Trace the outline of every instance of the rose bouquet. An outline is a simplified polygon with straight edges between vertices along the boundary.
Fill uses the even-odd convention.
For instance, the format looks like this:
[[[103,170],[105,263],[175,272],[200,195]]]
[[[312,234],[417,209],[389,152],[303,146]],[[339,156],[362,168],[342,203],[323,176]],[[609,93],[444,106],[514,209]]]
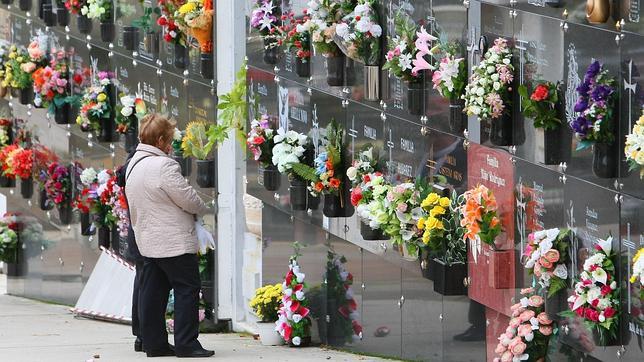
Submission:
[[[342,54],[337,44],[334,40],[336,33],[336,27],[340,20],[352,12],[355,7],[356,0],[342,0],[338,1],[330,0],[310,0],[308,6],[307,13],[310,17],[311,40],[317,52],[327,57],[336,57]]]
[[[465,229],[464,239],[469,240],[472,248],[480,249],[480,241],[486,244],[494,247],[496,237],[501,233],[501,223],[497,213],[497,206],[496,199],[491,190],[484,186],[479,184],[474,188],[465,192],[464,195],[465,202],[460,208],[461,218],[461,224]]]
[[[498,337],[499,342],[495,350],[497,357],[494,358],[494,362],[527,361],[544,361],[548,353],[548,346],[551,340],[553,340],[557,332],[556,325],[547,315],[544,311],[543,307],[544,301],[542,297],[534,294],[534,290],[531,288],[521,290],[522,297],[519,302],[515,304],[511,307],[512,313],[512,317],[505,332]]]
[[[487,50],[483,59],[478,66],[474,67],[469,83],[465,86],[465,94],[462,96],[465,101],[465,110],[467,114],[476,116],[481,120],[491,119],[494,120],[500,118],[511,109],[510,105],[514,68],[512,64],[512,53],[505,38],[497,38],[494,42],[494,46]]]
[[[29,46],[29,50],[19,49],[14,45],[10,48],[10,52],[8,56],[8,60],[5,64],[5,76],[2,85],[6,87],[23,90],[27,89],[31,91],[32,85],[32,75],[36,68],[45,65],[45,60],[44,53],[40,48],[38,41],[33,41]]]
[[[249,306],[260,320],[262,322],[274,322],[278,320],[278,312],[281,306],[283,296],[282,289],[282,284],[277,284],[273,285],[268,285],[258,288],[255,292],[255,296],[251,299]]]
[[[537,278],[539,286],[547,291],[547,297],[549,298],[553,296],[558,292],[567,288],[568,272],[566,265],[570,262],[569,250],[570,236],[570,229],[563,229],[554,228],[534,232],[528,235],[528,243],[523,253],[525,269],[528,269],[529,273]]]
[[[618,337],[618,323],[620,302],[615,267],[613,260],[615,255],[612,249],[612,236],[604,240],[600,239],[595,246],[595,251],[584,261],[583,270],[580,274],[574,287],[574,291],[568,300],[570,310],[560,314],[570,318],[577,316],[582,318],[587,328],[592,331],[598,345],[607,345]]]
[[[17,262],[16,258],[18,250],[18,235],[14,226],[12,229],[12,224],[15,224],[15,222],[12,218],[6,215],[0,220],[0,261],[7,263],[13,263]]]
[[[90,87],[86,88],[80,102],[80,110],[76,122],[82,130],[87,131],[92,130],[96,132],[100,132],[102,128],[110,126],[108,121],[112,118],[112,107],[109,94],[111,90],[113,74],[109,72],[100,71],[97,75],[96,83]]]
[[[163,37],[166,42],[178,45],[185,45],[186,43],[185,34],[179,28],[175,14],[182,5],[186,3],[186,0],[158,0],[158,4],[161,12],[161,14],[157,20],[157,24],[163,28]]]
[[[354,293],[352,287],[354,279],[352,274],[346,270],[346,264],[347,260],[344,256],[340,256],[332,251],[328,251],[325,278],[327,285],[326,289],[329,303],[331,310],[327,310],[330,320],[331,325],[339,329],[343,332],[345,341],[349,343],[360,340],[362,336],[362,327],[359,322],[358,305],[354,297]]]
[[[279,128],[273,138],[274,145],[272,149],[272,164],[277,167],[280,173],[286,173],[290,180],[301,179],[292,169],[293,164],[309,164],[306,159],[311,150],[311,143],[307,135],[291,130],[286,132],[283,128]]]
[[[299,346],[308,344],[307,339],[311,339],[309,330],[311,322],[309,316],[310,312],[305,294],[306,285],[304,281],[305,275],[301,271],[297,261],[297,255],[291,257],[289,264],[289,270],[282,285],[283,295],[282,300],[282,304],[278,312],[278,320],[275,322],[276,330],[286,342],[295,346]]]
[[[388,215],[388,219],[383,225],[384,232],[391,237],[392,242],[403,254],[406,252],[412,257],[416,257],[418,253],[418,248],[423,232],[418,227],[418,222],[423,215],[423,211],[420,206],[421,202],[424,198],[421,192],[424,190],[417,184],[407,182],[389,188],[384,199],[384,205]]]
[[[417,223],[417,228],[422,231],[422,244],[429,249],[431,255],[446,265],[461,264],[465,264],[467,259],[467,253],[466,244],[464,239],[465,229],[460,223],[461,219],[460,209],[464,201],[464,196],[459,196],[454,192],[451,197],[441,197],[437,192],[431,192],[420,204],[424,214],[419,219]]]
[[[136,131],[138,128],[138,122],[146,115],[147,111],[145,103],[140,96],[124,95],[120,97],[120,103],[117,107],[116,129],[118,133],[125,134],[129,131],[132,130]]]
[[[336,26],[335,30],[339,41],[335,43],[341,44],[342,48],[348,57],[364,64],[368,66],[379,65],[380,61],[382,28],[379,24],[379,18],[376,0],[358,0],[356,5],[352,12],[343,18]]]
[[[617,96],[616,88],[616,82],[599,61],[593,61],[589,66],[584,77],[584,81],[576,88],[579,97],[574,109],[578,114],[577,118],[570,123],[571,127],[580,141],[577,148],[580,149],[586,148],[595,143],[612,144],[614,140],[613,127],[614,104]]]
[[[537,83],[530,95],[528,95],[528,88],[524,85],[519,85],[518,92],[521,98],[522,111],[526,117],[533,118],[535,128],[542,128],[546,130],[553,130],[559,127],[562,122],[558,113],[557,106],[560,101],[559,96],[559,90],[557,85],[548,81],[543,81]]]
[[[628,162],[630,171],[634,171],[639,169],[640,179],[644,178],[644,115],[642,115],[633,127],[631,133],[626,136],[625,149],[625,154],[627,162]]]
[[[251,128],[247,136],[247,145],[253,156],[254,160],[260,163],[264,167],[268,167],[272,162],[272,151],[275,145],[274,137],[276,132],[272,121],[267,114],[263,114],[260,119],[253,120],[251,123]]]
[[[60,207],[70,202],[72,195],[72,185],[69,168],[68,167],[57,162],[54,162],[49,165],[47,172],[47,177],[44,185],[48,197],[55,205]]]
[[[175,23],[181,31],[192,36],[198,41],[200,49],[202,53],[211,53],[213,45],[212,35],[213,13],[213,0],[188,0],[176,10],[174,15]]]

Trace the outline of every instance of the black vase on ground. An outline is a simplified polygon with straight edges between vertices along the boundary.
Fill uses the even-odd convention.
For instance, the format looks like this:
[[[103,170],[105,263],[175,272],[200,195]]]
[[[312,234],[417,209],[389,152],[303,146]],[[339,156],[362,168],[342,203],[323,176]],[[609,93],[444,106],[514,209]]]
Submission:
[[[605,329],[598,327],[592,329],[592,334],[593,340],[596,346],[600,347],[604,347],[617,346],[621,345],[617,336],[613,336],[608,333]]]
[[[62,225],[68,225],[71,223],[72,219],[72,208],[70,204],[63,204],[57,206],[59,217],[59,219]]]
[[[32,8],[32,0],[19,0],[19,6],[20,10],[25,11],[30,11]]]
[[[34,191],[33,179],[29,178],[27,179],[21,179],[20,183],[21,187],[21,194],[24,199],[31,199],[33,195]]]
[[[267,166],[269,167],[264,167],[260,166],[258,170],[258,183],[264,186],[265,189],[269,191],[275,191],[279,189],[281,184],[281,176],[276,166],[272,165]]]
[[[201,52],[200,55],[200,62],[201,74],[202,78],[207,79],[214,79],[214,58],[212,53],[205,53]]]
[[[467,118],[463,112],[464,108],[464,100],[460,99],[452,100],[450,98],[449,111],[449,123],[450,131],[456,134],[461,135],[467,126]]]
[[[191,173],[192,169],[192,163],[190,158],[182,157],[184,156],[180,155],[173,154],[172,158],[179,163],[181,171],[182,176],[187,177],[189,177]]]
[[[138,137],[138,132],[137,128],[131,125],[125,134],[125,149],[128,154],[135,150],[138,145],[139,142]]]
[[[99,227],[97,232],[98,242],[98,246],[101,247],[101,246],[107,249],[111,248],[110,247],[111,229],[108,227],[103,226]]]
[[[20,90],[19,100],[20,104],[25,105],[31,104],[33,101],[34,94],[33,87],[30,85]]]
[[[406,82],[407,86],[407,109],[409,114],[412,115],[419,116],[424,114],[425,96],[424,82],[421,76],[421,79]]]
[[[91,33],[92,31],[93,26],[92,21],[91,19],[84,15],[79,14],[77,17],[77,28],[80,33],[86,35]]]
[[[50,201],[45,190],[41,187],[39,190],[39,206],[41,210],[46,211],[53,209],[53,202]]]
[[[508,112],[504,112],[502,116],[498,118],[490,120],[490,141],[493,145],[500,146],[510,146],[514,144],[513,136],[514,132],[514,124],[512,114]]]
[[[597,143],[593,144],[593,157],[592,170],[594,175],[599,178],[615,178],[617,173],[618,155],[616,145],[618,143],[614,142],[612,144],[604,143]]]
[[[54,112],[55,123],[58,124],[69,124],[70,122],[70,110],[71,108],[69,103],[65,103],[59,106],[54,106]]]
[[[430,263],[430,271],[433,267],[434,279],[434,291],[442,295],[450,296],[459,295],[467,295],[467,289],[465,285],[465,279],[467,276],[467,263],[459,264],[447,265],[440,261],[433,258]]]
[[[81,212],[80,215],[80,223],[81,235],[86,236],[87,236],[95,234],[95,230],[92,230],[92,225],[91,214],[87,212]]]
[[[173,60],[175,68],[180,69],[182,70],[186,68],[189,62],[188,57],[189,57],[188,53],[188,49],[184,46],[180,44],[175,44],[174,47],[174,60]]]
[[[118,134],[115,130],[115,123],[113,117],[109,117],[105,118],[101,118],[100,123],[100,132],[97,139],[101,142],[114,142],[118,140]]]
[[[310,77],[311,73],[311,61],[310,57],[305,59],[302,59],[298,57],[296,57],[295,64],[295,71],[298,76],[306,78]]]
[[[0,175],[0,188],[12,188],[16,186],[16,182],[15,178],[8,177],[3,175]]]
[[[215,186],[215,160],[197,160],[197,172],[196,183],[202,188],[211,188]]]
[[[556,321],[560,320],[561,318],[559,315],[559,313],[568,309],[567,296],[566,289],[559,291],[550,297],[544,296],[545,302],[545,311],[550,319]]]
[[[345,55],[336,55],[332,56],[326,56],[326,67],[327,75],[326,79],[329,86],[344,86],[344,77],[345,59]]]
[[[274,39],[264,39],[263,43],[264,45],[263,60],[265,64],[272,65],[276,65],[279,60],[279,50],[280,48],[277,43]]]
[[[108,22],[101,22],[100,25],[100,32],[102,42],[111,43],[114,41],[116,32],[116,28],[115,23],[114,23],[110,21]]]
[[[56,13],[58,25],[64,27],[69,25],[70,19],[70,14],[68,9],[64,6],[58,6],[56,10]]]
[[[387,240],[390,238],[386,236],[385,236],[383,232],[380,228],[376,229],[371,228],[368,224],[361,220],[360,223],[360,233],[363,239],[366,240]]]
[[[56,15],[53,11],[53,9],[52,4],[43,4],[42,8],[43,12],[43,20],[46,26],[52,27],[51,26],[56,26]]]
[[[290,198],[290,202],[292,210],[297,211],[303,211],[307,209],[307,195],[309,194],[306,182],[298,179],[293,179],[295,180],[291,180],[289,190]]]
[[[135,26],[125,26],[122,28],[123,38],[123,45],[127,51],[134,51],[138,48],[139,42],[139,28]]]

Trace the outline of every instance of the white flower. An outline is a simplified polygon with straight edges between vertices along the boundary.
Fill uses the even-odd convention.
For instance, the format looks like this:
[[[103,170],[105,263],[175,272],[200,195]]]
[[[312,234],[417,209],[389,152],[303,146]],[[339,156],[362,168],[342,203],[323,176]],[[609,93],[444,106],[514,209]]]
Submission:
[[[594,281],[600,282],[600,283],[605,285],[607,280],[607,274],[603,268],[597,268],[591,273]]]
[[[133,113],[133,108],[131,107],[123,107],[120,112],[122,116],[127,117],[131,116]]]
[[[346,174],[349,179],[350,180],[354,182],[357,176],[357,169],[354,167],[352,166],[347,169]]]
[[[295,294],[296,299],[301,301],[305,299],[305,295],[303,291],[301,289],[299,292],[298,290]]]
[[[605,321],[606,319],[604,314],[603,312],[599,315],[599,319],[598,317],[600,323],[606,322]]]
[[[382,29],[380,25],[376,24],[372,24],[371,28],[369,31],[373,37],[378,38],[382,35]]]
[[[398,63],[400,64],[398,64],[402,71],[408,70],[412,69],[412,58],[411,54],[407,53],[402,53],[399,58]]]
[[[176,141],[181,141],[183,137],[182,136],[182,132],[177,128],[175,128],[174,131],[173,136],[173,140]]]
[[[304,281],[305,275],[304,273],[295,273],[297,282],[300,283],[302,283]]]
[[[106,171],[108,170],[102,170],[102,171],[98,173],[97,177],[99,184],[106,184],[109,180],[111,177],[111,175]]]
[[[292,290],[291,288],[285,288],[283,294],[288,297],[290,297],[291,296],[293,291]]]
[[[90,167],[83,170],[80,176],[80,181],[81,179],[82,184],[88,186],[94,182],[96,180],[97,174],[96,170]]]
[[[299,314],[293,314],[293,317],[292,318],[295,323],[299,323],[302,319],[303,317]]]
[[[293,337],[291,341],[294,344],[292,345],[299,346],[301,343],[301,338],[298,336],[294,337]]]
[[[614,290],[617,288],[617,285],[615,281],[612,281],[610,285],[610,287],[613,291]]]
[[[348,24],[344,23],[338,23],[336,27],[336,34],[342,38],[346,40],[348,40],[349,32],[349,28]]]
[[[567,279],[568,275],[566,266],[563,264],[558,264],[552,273],[556,276],[561,279]]]

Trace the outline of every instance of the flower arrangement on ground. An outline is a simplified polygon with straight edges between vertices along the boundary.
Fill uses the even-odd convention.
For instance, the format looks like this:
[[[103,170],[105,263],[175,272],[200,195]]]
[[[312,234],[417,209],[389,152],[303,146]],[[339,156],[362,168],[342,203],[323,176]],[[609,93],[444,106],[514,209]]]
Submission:
[[[267,285],[259,288],[255,291],[255,295],[249,304],[250,307],[261,322],[269,323],[270,322],[276,322],[278,319],[278,312],[281,306],[283,296],[282,289],[282,284],[279,283],[274,285]]]
[[[138,129],[138,123],[147,113],[147,109],[144,101],[140,96],[124,95],[120,97],[119,104],[117,107],[116,130],[121,134],[125,134],[131,129],[135,130]]]
[[[188,0],[176,10],[174,14],[175,23],[181,31],[192,36],[198,41],[200,49],[202,53],[211,53],[213,46],[212,34],[213,14],[213,0]]]
[[[0,261],[7,263],[15,263],[18,249],[18,235],[14,226],[12,229],[12,224],[15,224],[15,221],[12,221],[10,215],[5,215],[0,221]]]
[[[587,148],[594,143],[601,143],[610,144],[614,141],[613,126],[614,105],[616,96],[616,81],[603,66],[599,61],[595,60],[588,67],[584,77],[584,81],[576,89],[579,97],[575,106],[575,111],[579,115],[569,124],[580,141],[578,145],[577,149]]]
[[[467,250],[465,241],[463,237],[465,233],[465,229],[461,224],[461,215],[460,210],[464,202],[464,197],[453,192],[451,197],[441,197],[437,192],[430,192],[420,205],[423,211],[423,216],[418,219],[417,227],[422,233],[422,245],[428,248],[431,254],[446,265],[463,264],[467,261]]]
[[[307,345],[306,339],[310,339],[310,326],[311,322],[309,317],[310,311],[308,308],[308,299],[306,298],[305,291],[307,287],[304,281],[306,275],[300,271],[300,267],[297,261],[297,253],[290,258],[289,265],[289,270],[282,285],[283,296],[282,297],[282,304],[278,312],[278,320],[275,322],[276,330],[286,342],[296,346]]]
[[[640,179],[644,178],[644,115],[642,115],[633,127],[631,133],[626,136],[625,149],[625,154],[627,162],[628,162],[630,171],[634,171],[639,169]]]
[[[465,229],[464,239],[469,240],[471,247],[475,247],[479,250],[481,241],[486,244],[494,247],[496,238],[501,232],[501,223],[497,213],[497,206],[496,199],[492,191],[480,184],[472,189],[465,192],[464,197],[465,203],[460,207],[461,218],[461,224]]]
[[[532,94],[528,95],[528,88],[523,84],[518,87],[518,92],[521,98],[522,110],[525,116],[533,119],[534,128],[542,128],[546,130],[553,130],[558,128],[562,121],[558,112],[557,107],[560,101],[558,85],[548,81],[536,82]]]
[[[185,46],[186,42],[186,35],[179,28],[175,14],[180,7],[187,2],[184,0],[158,0],[158,4],[160,9],[160,14],[161,14],[157,20],[157,24],[163,28],[163,38],[165,42]]]
[[[585,326],[597,336],[598,344],[605,345],[618,336],[618,321],[620,304],[619,293],[616,276],[616,271],[613,259],[615,255],[612,249],[612,236],[605,240],[601,239],[595,245],[594,252],[584,261],[583,268],[575,284],[573,293],[568,300],[570,310],[561,314],[568,317],[578,316],[583,319]]]
[[[278,43],[280,36],[278,25],[281,15],[280,8],[276,0],[258,0],[251,14],[250,25],[260,33],[264,41],[264,45],[265,49],[270,49],[278,46]]]
[[[309,16],[305,14],[303,18],[295,18],[294,13],[292,12],[282,15],[282,19],[288,22],[280,27],[280,31],[283,35],[282,44],[284,44],[287,52],[294,51],[295,56],[304,63],[309,63],[311,56],[311,33],[310,29],[312,24],[309,20]]]
[[[457,57],[458,49],[459,45],[455,43],[443,45],[439,48],[441,49],[438,67],[434,67],[432,78],[433,88],[438,91],[441,96],[453,102],[461,100],[467,81],[467,67],[465,59],[461,57]]]
[[[376,0],[358,0],[356,5],[352,12],[343,18],[341,22],[337,24],[335,30],[348,57],[368,66],[379,65],[380,61],[382,28],[379,24],[379,18]]]
[[[465,88],[465,94],[462,96],[465,101],[465,111],[470,116],[477,116],[479,120],[498,119],[510,110],[511,96],[514,67],[512,64],[512,53],[505,38],[498,38],[494,40],[494,45],[488,49],[479,65],[474,68],[469,82]]]
[[[384,232],[391,237],[392,244],[398,247],[401,252],[405,252],[404,247],[408,254],[413,257],[417,256],[422,232],[418,227],[418,222],[423,214],[422,208],[420,207],[421,201],[425,198],[422,194],[424,190],[419,183],[406,182],[389,188],[384,199],[384,204],[388,217],[387,221],[383,225]]]
[[[275,128],[271,119],[267,114],[262,114],[260,118],[252,121],[250,130],[247,136],[247,145],[253,156],[254,160],[258,162],[264,167],[268,167],[272,162],[272,151],[275,144],[274,140],[275,132],[276,134]]]
[[[534,294],[534,290],[531,288],[521,290],[522,297],[519,302],[515,304],[511,307],[512,313],[512,317],[505,332],[498,337],[499,342],[495,350],[497,357],[494,358],[494,362],[527,361],[538,361],[543,360],[547,357],[549,343],[556,335],[557,331],[556,324],[550,320],[544,310],[544,301],[542,297]]]
[[[419,66],[425,65],[425,69],[431,69],[430,65],[424,60],[424,56],[430,53],[428,46],[429,42],[436,39],[436,38],[427,33],[423,26],[419,32],[417,25],[413,20],[403,13],[399,11],[396,15],[394,21],[395,31],[396,37],[389,39],[389,49],[385,56],[385,63],[383,67],[391,74],[398,78],[408,82],[420,82],[422,79],[422,74],[419,70]],[[414,71],[414,59],[422,60],[426,63],[418,62]],[[419,44],[423,51],[418,48]]]
[[[109,88],[112,84],[113,73],[102,71],[97,74],[96,83],[90,87],[86,88],[80,102],[80,110],[76,122],[84,131],[92,130],[99,133],[104,126],[103,121],[112,118],[112,106],[110,102],[109,92],[111,91]]]
[[[277,167],[279,172],[288,174],[290,180],[301,179],[292,169],[293,164],[308,164],[307,157],[311,150],[312,145],[307,135],[292,130],[286,131],[282,128],[279,128],[273,138],[274,145],[272,151],[272,164]]]
[[[65,205],[71,201],[72,193],[72,185],[69,168],[66,166],[57,162],[53,162],[48,167],[46,180],[44,184],[48,198],[57,206]]]
[[[558,292],[567,288],[568,272],[567,265],[570,261],[569,249],[571,233],[570,229],[562,229],[555,228],[533,232],[528,235],[528,242],[524,251],[523,255],[525,259],[524,265],[531,275],[535,276],[540,287],[547,291],[547,297],[550,298]]]
[[[355,7],[356,0],[342,0],[338,1],[330,0],[312,0],[308,2],[307,13],[310,17],[311,40],[317,52],[327,57],[336,57],[342,54],[337,44],[334,40],[336,33],[336,26],[340,20],[352,12]]]
[[[341,330],[345,342],[352,343],[361,339],[362,335],[362,327],[359,321],[358,305],[354,297],[354,293],[352,287],[354,281],[353,276],[346,268],[347,259],[332,251],[328,251],[325,278],[327,285],[327,305],[332,309],[326,311],[331,320],[328,328],[336,328]]]
[[[81,14],[85,16],[90,19],[97,19],[101,22],[112,22],[113,12],[113,7],[112,0],[87,0],[85,4],[81,7]]]

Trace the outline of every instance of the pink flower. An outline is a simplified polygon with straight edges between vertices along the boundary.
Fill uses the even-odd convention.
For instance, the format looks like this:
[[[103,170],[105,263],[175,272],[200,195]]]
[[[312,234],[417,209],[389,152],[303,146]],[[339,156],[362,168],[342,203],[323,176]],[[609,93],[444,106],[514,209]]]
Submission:
[[[544,301],[542,297],[537,295],[534,295],[529,298],[529,303],[532,307],[536,307],[537,308],[543,305]]]
[[[511,352],[510,351],[505,351],[501,357],[501,362],[511,362],[513,358],[513,356]]]
[[[408,207],[406,203],[399,203],[397,206],[397,210],[403,213],[407,210],[407,206]]]
[[[535,312],[531,310],[526,310],[520,314],[519,318],[522,322],[526,322],[530,320],[531,318],[535,316]]]
[[[524,337],[532,333],[532,326],[529,324],[523,324],[518,327],[518,334],[519,336]]]
[[[523,354],[524,350],[525,351],[527,347],[527,345],[521,341],[517,343],[510,346],[510,350],[513,355],[517,356]]]
[[[539,328],[539,332],[545,336],[547,336],[551,335],[553,331],[553,327],[550,325],[546,326],[540,326]]]
[[[503,112],[504,108],[503,100],[501,99],[500,95],[494,92],[493,92],[489,94],[488,94],[485,100],[488,105],[492,108],[492,118],[499,118]]]
[[[515,317],[516,318],[512,318],[509,323],[509,326],[513,328],[517,328],[521,323],[521,321],[520,319]]]
[[[434,89],[436,89],[440,86],[441,82],[441,72],[439,71],[434,71],[432,77],[432,81],[434,85]]]
[[[201,309],[199,309],[199,320],[200,322],[204,320],[205,318],[205,310]]]
[[[31,59],[34,60],[38,60],[43,57],[44,53],[40,48],[38,42],[36,41],[32,41],[29,45],[27,50]]]
[[[552,324],[553,321],[551,320],[545,312],[541,312],[537,317],[538,320],[540,324],[542,324],[547,325]]]
[[[391,61],[394,57],[394,55],[393,51],[388,51],[386,55],[386,59],[389,61]]]
[[[506,65],[497,65],[497,73],[499,74],[499,78],[504,84],[508,84],[512,83],[513,79],[513,75],[512,73]]]
[[[521,289],[520,294],[522,295],[526,295],[534,293],[534,288],[530,287],[531,288],[527,288]]]
[[[27,73],[31,73],[35,70],[36,66],[33,62],[26,62],[28,63],[24,63],[20,66],[21,70]]]
[[[504,344],[498,343],[495,349],[495,353],[500,354],[504,353],[507,349],[508,348],[503,345]]]

